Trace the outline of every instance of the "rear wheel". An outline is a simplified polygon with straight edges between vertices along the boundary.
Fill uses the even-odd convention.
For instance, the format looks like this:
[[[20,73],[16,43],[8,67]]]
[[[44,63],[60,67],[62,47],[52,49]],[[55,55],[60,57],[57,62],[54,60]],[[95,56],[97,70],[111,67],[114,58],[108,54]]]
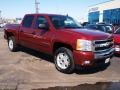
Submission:
[[[9,50],[13,52],[17,51],[18,47],[18,45],[17,45],[14,37],[12,36],[8,38],[8,44]]]
[[[55,65],[58,71],[65,73],[67,73],[68,74],[73,72],[75,66],[74,63],[73,58],[72,51],[64,47],[62,47],[58,49],[55,53],[54,62],[55,60]]]

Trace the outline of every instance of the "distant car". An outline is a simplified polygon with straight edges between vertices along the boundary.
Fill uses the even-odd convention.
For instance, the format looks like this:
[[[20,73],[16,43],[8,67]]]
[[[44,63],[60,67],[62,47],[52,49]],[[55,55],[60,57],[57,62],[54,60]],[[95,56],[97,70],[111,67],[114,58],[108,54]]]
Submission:
[[[120,26],[115,32],[113,35],[115,44],[115,52],[116,54],[120,54]]]
[[[97,30],[108,33],[113,33],[114,31],[114,29],[112,25],[106,24],[87,24],[89,25],[85,26],[85,28],[95,30]]]
[[[5,23],[1,23],[0,26],[0,28],[2,28],[7,24]]]
[[[0,28],[2,28],[2,24],[0,24]]]

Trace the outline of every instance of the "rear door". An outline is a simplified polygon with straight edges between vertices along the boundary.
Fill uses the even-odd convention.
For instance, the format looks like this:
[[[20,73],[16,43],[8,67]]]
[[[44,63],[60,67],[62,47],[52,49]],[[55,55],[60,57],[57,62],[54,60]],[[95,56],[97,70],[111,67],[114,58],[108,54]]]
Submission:
[[[22,27],[21,25],[19,36],[20,44],[24,46],[32,48],[30,47],[32,47],[32,43],[31,45],[33,36],[35,34],[33,28],[32,27],[34,19],[34,15],[26,15],[24,18],[23,22],[22,23]]]

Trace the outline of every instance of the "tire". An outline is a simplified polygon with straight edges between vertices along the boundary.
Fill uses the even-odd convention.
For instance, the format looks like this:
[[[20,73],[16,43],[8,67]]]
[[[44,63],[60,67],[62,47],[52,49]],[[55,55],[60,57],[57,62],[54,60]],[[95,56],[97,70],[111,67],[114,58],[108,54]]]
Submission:
[[[70,74],[72,73],[75,68],[75,64],[74,63],[72,51],[64,47],[62,47],[58,49],[55,53],[54,58],[55,66],[57,70],[63,73]]]
[[[13,52],[17,51],[18,50],[18,46],[15,40],[14,36],[12,36],[8,38],[8,46],[10,51]]]

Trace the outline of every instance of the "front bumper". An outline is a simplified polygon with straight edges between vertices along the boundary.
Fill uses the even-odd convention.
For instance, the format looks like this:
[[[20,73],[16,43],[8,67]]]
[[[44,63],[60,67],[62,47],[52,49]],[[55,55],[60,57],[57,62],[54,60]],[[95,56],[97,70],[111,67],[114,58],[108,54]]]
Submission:
[[[108,59],[112,58],[112,57],[114,54],[114,48],[108,51],[100,52],[102,53],[98,52],[97,53],[95,52],[84,52],[76,51],[76,49],[73,53],[75,64],[78,65],[87,67],[88,66],[93,66],[97,64],[107,64],[105,63],[106,61],[104,60]],[[85,61],[89,61],[91,63],[87,64],[89,63],[86,64]],[[109,63],[108,61],[107,63]]]

